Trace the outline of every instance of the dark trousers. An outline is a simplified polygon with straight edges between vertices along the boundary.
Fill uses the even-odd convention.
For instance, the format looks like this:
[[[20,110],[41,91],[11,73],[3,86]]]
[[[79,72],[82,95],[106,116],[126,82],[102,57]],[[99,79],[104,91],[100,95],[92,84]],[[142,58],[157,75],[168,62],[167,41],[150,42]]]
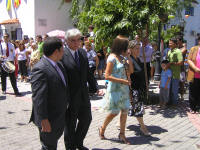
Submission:
[[[89,68],[90,73],[94,79],[94,82],[95,80],[97,87],[98,85],[97,81],[94,75],[95,69],[96,71],[96,67],[93,67]],[[96,89],[93,89],[89,84],[89,93],[95,93],[96,91]]]
[[[51,123],[50,122],[51,126],[51,132],[49,133],[45,132],[41,132],[41,128],[38,128],[39,130],[40,141],[42,146],[41,150],[56,150],[57,148],[57,144],[59,139],[62,135],[64,130],[64,124],[60,122],[56,122],[58,123],[55,125]]]
[[[74,149],[79,146],[83,146],[83,142],[86,135],[88,131],[92,118],[91,110],[91,106],[86,106],[80,105],[79,109],[75,108],[69,108],[67,112],[66,119],[66,124],[64,132],[64,136],[65,144],[66,149]],[[75,107],[77,106],[72,106]]]
[[[27,65],[26,67],[27,60],[20,60],[18,61],[19,65],[19,70],[22,76],[28,76]]]
[[[190,108],[194,111],[196,111],[200,109],[200,98],[199,94],[200,90],[200,79],[194,79],[194,81],[190,83],[189,88],[189,98]]]
[[[2,85],[1,83],[2,89],[2,91],[6,91],[6,83],[7,85],[6,80],[7,76],[9,76],[12,87],[13,87],[14,93],[18,93],[18,90],[16,81],[15,72],[11,73],[9,73],[5,72],[2,68],[1,75],[1,79]]]

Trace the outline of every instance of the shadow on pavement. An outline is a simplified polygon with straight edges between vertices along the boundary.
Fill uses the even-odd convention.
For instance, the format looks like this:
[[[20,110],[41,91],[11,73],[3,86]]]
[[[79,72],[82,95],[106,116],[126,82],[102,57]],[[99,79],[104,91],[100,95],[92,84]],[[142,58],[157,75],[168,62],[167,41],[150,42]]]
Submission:
[[[178,115],[178,116],[182,117],[186,117],[187,115],[186,108],[183,107],[185,106],[170,107],[165,108],[167,109],[161,109],[154,105],[154,107],[153,105],[150,109],[155,111],[153,112],[151,112],[148,114],[153,115],[162,114],[163,117],[168,118],[173,118]]]
[[[169,131],[158,126],[146,126],[150,133],[151,132],[153,134],[160,134],[166,132],[167,132]],[[142,136],[142,134],[140,130],[140,126],[132,125],[128,126],[127,129],[128,129],[135,132],[136,135],[141,135],[141,137],[148,138],[147,136]]]
[[[9,128],[7,127],[0,127],[0,130]]]
[[[147,144],[151,144],[151,141],[159,141],[160,139],[156,137],[150,136],[146,137],[148,136],[134,136],[132,137],[127,137],[127,139],[131,144],[132,145],[136,145]],[[110,139],[106,139],[112,142],[123,144],[124,144],[122,141],[116,138],[112,138]]]
[[[32,93],[31,91],[27,91],[25,92],[19,92],[24,96],[29,94],[33,94]]]
[[[106,149],[94,148],[91,150],[121,150],[118,148]]]
[[[6,96],[0,96],[0,102],[2,100],[6,100]]]
[[[22,123],[15,123],[20,126],[26,125],[28,124]]]
[[[6,112],[9,114],[14,114],[16,112],[8,111]]]

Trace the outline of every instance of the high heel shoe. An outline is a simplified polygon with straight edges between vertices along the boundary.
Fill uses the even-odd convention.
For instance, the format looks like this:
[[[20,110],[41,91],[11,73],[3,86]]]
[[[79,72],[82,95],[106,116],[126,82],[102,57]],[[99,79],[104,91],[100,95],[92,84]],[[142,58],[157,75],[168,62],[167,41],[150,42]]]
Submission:
[[[131,144],[126,138],[124,134],[125,133],[119,133],[118,137],[119,139],[120,140],[124,143],[130,145]]]
[[[99,132],[99,136],[101,140],[105,140],[106,139],[104,135],[105,134],[101,132],[105,132],[104,131],[101,126],[100,128],[99,126],[98,130]]]
[[[145,136],[151,136],[151,132],[150,132],[146,129],[140,128],[141,133]]]

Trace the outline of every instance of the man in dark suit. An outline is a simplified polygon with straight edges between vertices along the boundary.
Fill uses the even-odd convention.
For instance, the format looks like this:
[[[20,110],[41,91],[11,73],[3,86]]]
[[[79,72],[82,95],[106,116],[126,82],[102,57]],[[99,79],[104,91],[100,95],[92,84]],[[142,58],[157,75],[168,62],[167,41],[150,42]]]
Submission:
[[[44,42],[43,49],[44,55],[38,63],[34,67],[32,71],[31,83],[32,89],[32,96],[33,106],[32,115],[30,121],[33,121],[36,126],[38,126],[39,130],[40,139],[42,146],[42,150],[56,150],[58,140],[64,131],[65,117],[68,106],[69,96],[68,87],[68,83],[65,70],[61,62],[58,61],[62,58],[64,52],[62,42],[59,38],[49,38]]]
[[[77,29],[71,29],[66,32],[66,37],[67,46],[66,46],[62,61],[65,68],[68,74],[68,82],[70,89],[70,95],[69,108],[66,117],[66,125],[64,133],[64,136],[66,149],[75,150],[73,149],[85,150],[89,149],[83,146],[83,142],[89,128],[92,119],[91,110],[91,106],[89,98],[88,91],[87,83],[92,87],[94,92],[98,91],[97,90],[97,86],[94,77],[89,71],[89,67],[88,62],[86,51],[80,48],[81,40],[81,32]]]

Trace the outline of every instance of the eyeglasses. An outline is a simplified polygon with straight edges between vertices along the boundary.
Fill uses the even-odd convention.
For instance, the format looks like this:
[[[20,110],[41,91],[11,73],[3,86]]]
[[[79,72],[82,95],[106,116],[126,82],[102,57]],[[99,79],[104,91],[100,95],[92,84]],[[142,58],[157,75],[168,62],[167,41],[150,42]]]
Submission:
[[[77,38],[79,39],[69,39],[69,41],[75,43],[76,42],[80,42],[81,40],[81,38]]]

